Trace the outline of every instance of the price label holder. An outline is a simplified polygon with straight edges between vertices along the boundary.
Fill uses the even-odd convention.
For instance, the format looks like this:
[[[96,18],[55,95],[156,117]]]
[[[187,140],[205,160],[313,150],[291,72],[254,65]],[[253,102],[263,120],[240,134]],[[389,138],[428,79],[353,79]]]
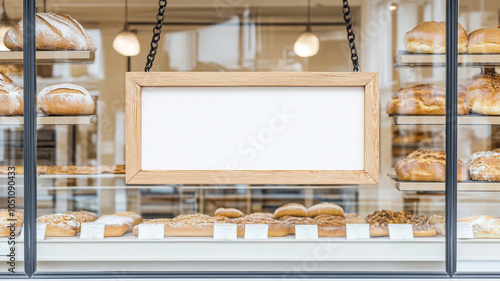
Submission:
[[[40,223],[36,225],[36,232],[37,240],[43,240],[45,239],[46,229],[46,223]],[[23,233],[24,231],[24,225],[23,227]]]
[[[363,239],[370,239],[369,224],[346,224],[346,237],[348,240]]]
[[[246,224],[245,227],[245,234],[244,238],[247,239],[254,239],[263,240],[268,239],[269,225],[265,224]]]
[[[457,225],[457,238],[460,239],[472,239],[474,238],[473,227],[472,223],[468,222],[458,222]]]
[[[409,224],[390,224],[388,225],[389,231],[389,235],[391,240],[411,240],[414,238],[413,233],[413,225]]]
[[[214,234],[213,238],[217,240],[236,240],[237,238],[237,224],[214,224]]]
[[[138,239],[141,240],[146,240],[163,239],[164,237],[165,226],[162,224],[139,224],[138,229]]]
[[[318,225],[295,225],[295,238],[298,240],[318,240]]]
[[[82,223],[81,228],[80,240],[81,239],[91,240],[94,239],[104,239],[104,236],[105,224],[97,223]]]

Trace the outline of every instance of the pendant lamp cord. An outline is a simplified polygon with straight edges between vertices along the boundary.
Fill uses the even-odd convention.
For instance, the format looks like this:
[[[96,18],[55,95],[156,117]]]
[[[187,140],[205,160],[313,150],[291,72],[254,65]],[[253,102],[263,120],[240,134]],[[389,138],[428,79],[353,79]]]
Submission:
[[[349,44],[351,59],[353,67],[353,72],[359,72],[360,70],[357,51],[355,43],[355,35],[352,26],[352,19],[350,11],[350,7],[348,1],[349,0],[343,0],[343,7],[342,9],[346,25],[347,37]]]
[[[158,12],[156,17],[157,21],[155,26],[153,29],[153,34],[150,46],[151,46],[151,48],[148,54],[145,68],[145,72],[149,72],[151,68],[153,65],[159,44],[160,39],[161,31],[165,17],[165,9],[167,5],[167,1],[165,0],[159,0],[158,4],[159,6]]]

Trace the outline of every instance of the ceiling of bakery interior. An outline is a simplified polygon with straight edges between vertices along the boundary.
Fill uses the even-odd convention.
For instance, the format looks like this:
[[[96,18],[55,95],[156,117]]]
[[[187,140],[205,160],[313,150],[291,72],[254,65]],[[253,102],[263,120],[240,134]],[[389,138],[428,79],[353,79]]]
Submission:
[[[284,23],[291,22],[302,22],[306,20],[307,0],[184,0],[169,0],[167,10],[167,22],[220,22],[233,15],[239,15],[246,12],[264,22]],[[124,21],[124,12],[125,0],[46,0],[46,11],[69,14],[82,23],[103,22],[114,22],[118,23]],[[312,22],[342,22],[341,0],[311,0]],[[158,2],[154,0],[129,0],[129,22],[153,22],[158,8]],[[22,15],[22,0],[4,0],[9,17],[13,19],[20,19]],[[44,0],[37,0],[38,11],[43,11]],[[350,0],[351,6],[359,6],[362,0]]]

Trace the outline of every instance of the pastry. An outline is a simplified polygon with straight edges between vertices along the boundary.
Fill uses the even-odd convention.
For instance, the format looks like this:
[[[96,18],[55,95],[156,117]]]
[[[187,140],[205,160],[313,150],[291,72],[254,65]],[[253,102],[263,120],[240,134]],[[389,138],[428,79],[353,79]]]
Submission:
[[[288,234],[293,235],[295,234],[295,226],[298,225],[311,225],[315,224],[315,220],[309,217],[299,217],[289,216],[285,216],[278,219],[283,222],[284,222],[287,228],[288,232]]]
[[[486,181],[493,182],[500,181],[500,150],[496,150],[492,151],[483,151],[474,153],[469,159],[468,163],[467,163],[469,171],[470,176],[472,180],[481,181]]]
[[[291,203],[284,205],[276,209],[274,213],[274,218],[277,219],[281,218],[281,217],[289,215],[289,216],[306,217],[308,216],[307,211],[307,210],[303,205],[295,203]]]
[[[100,223],[105,225],[104,237],[117,237],[121,236],[128,231],[132,230],[132,226],[134,222],[133,218],[127,216],[109,215],[105,215],[98,218],[94,223]]]
[[[42,112],[48,115],[87,115],[95,113],[95,101],[85,88],[76,85],[65,83],[67,84],[61,84],[49,86],[43,89],[38,95],[37,102],[38,106]]]
[[[81,228],[81,224],[85,222],[94,222],[98,217],[96,213],[85,211],[70,211],[63,214],[74,216],[77,223],[77,232],[80,232]]]
[[[500,28],[482,28],[474,31],[469,34],[468,39],[469,41],[467,49],[467,53],[500,53]]]
[[[224,216],[230,218],[239,218],[244,216],[244,213],[241,211],[237,209],[233,208],[219,208],[215,211],[214,215],[217,216]]]
[[[485,115],[500,115],[500,76],[496,74],[479,74],[470,79],[464,84],[466,88],[468,105],[471,111],[472,112]]]
[[[24,213],[20,210],[12,210],[0,209],[0,237],[10,237],[12,233],[15,236],[20,235],[24,221]]]
[[[131,231],[133,228],[134,227],[139,224],[143,221],[142,217],[138,214],[134,212],[118,212],[113,215],[127,217],[132,219],[133,221],[129,230]]]
[[[314,221],[318,226],[318,237],[346,237],[346,221],[344,217],[325,214],[322,214],[315,217]]]
[[[419,149],[411,153],[397,162],[395,169],[398,180],[403,181],[445,181],[446,161],[445,151],[437,151],[423,150]],[[467,167],[461,160],[458,160],[458,181],[467,181],[469,178]]]
[[[497,219],[491,216],[481,215],[474,216],[470,216],[460,219],[459,222],[468,222],[472,223],[473,228],[474,238],[479,239],[500,238],[500,219]]]
[[[77,221],[77,219],[74,215],[66,214],[55,214],[49,215],[42,216],[37,219],[37,223],[46,223],[46,231],[45,236],[50,237],[66,237],[75,236],[80,225]]]
[[[405,50],[410,53],[446,53],[446,22],[427,21],[419,24],[410,31],[405,34],[404,39]],[[463,53],[467,51],[468,40],[467,33],[463,27],[459,23],[458,28],[458,53]]]
[[[97,46],[96,42],[84,28],[75,20],[71,16],[52,13],[36,13],[36,20],[35,34],[36,42],[36,50],[80,50],[97,51]],[[7,31],[4,37],[4,43],[7,48],[14,51],[19,51],[23,49],[23,19]]]
[[[386,104],[386,112],[391,115],[395,114],[406,115],[445,115],[446,109],[446,94],[444,89],[434,85],[426,84],[416,85],[416,86],[399,89]],[[465,87],[459,87],[458,92],[458,98],[457,111],[459,115],[469,114],[469,110],[466,97],[466,91]]]
[[[342,208],[335,204],[326,202],[324,203],[320,203],[313,206],[307,209],[307,213],[309,217],[315,217],[324,214],[344,217],[344,212]]]

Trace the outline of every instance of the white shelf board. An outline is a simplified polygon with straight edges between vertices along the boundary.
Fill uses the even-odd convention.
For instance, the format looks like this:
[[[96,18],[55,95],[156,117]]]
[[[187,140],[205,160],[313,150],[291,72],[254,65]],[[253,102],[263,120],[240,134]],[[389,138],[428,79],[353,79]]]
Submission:
[[[95,53],[90,51],[36,51],[36,63],[39,64],[67,63],[93,63],[95,59]],[[23,51],[0,51],[0,64],[23,64]]]
[[[399,51],[396,55],[395,67],[446,67],[446,54],[417,54],[409,53],[405,51]],[[458,66],[467,67],[491,67],[500,66],[500,54],[471,54],[463,53],[458,55]]]
[[[395,175],[388,175],[394,182],[396,190],[397,188],[399,191],[436,192],[445,192],[445,182],[426,182],[404,181],[399,181]],[[500,182],[493,182],[471,181],[465,182],[457,182],[457,190],[460,191],[490,192],[500,192]]]
[[[97,121],[96,115],[77,115],[73,116],[37,116],[37,125],[91,125]],[[0,116],[0,125],[24,125],[24,116]]]
[[[446,116],[430,115],[390,115],[393,119],[395,125],[446,125]],[[488,116],[472,114],[473,115],[459,115],[457,119],[458,125],[500,125],[500,116]]]

